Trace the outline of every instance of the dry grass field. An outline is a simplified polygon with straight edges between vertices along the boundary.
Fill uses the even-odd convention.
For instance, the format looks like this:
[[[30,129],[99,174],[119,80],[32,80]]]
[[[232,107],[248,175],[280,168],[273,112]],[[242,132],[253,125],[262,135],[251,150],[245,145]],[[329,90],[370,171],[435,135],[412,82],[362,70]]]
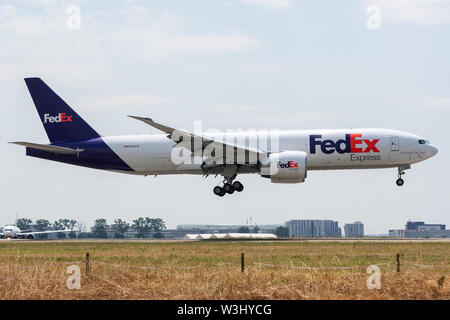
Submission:
[[[0,246],[0,299],[450,299],[450,242],[374,242],[324,241],[316,242],[298,241],[248,242],[152,241],[148,242],[130,241],[117,242],[59,241],[1,241]],[[81,290],[68,290],[66,284],[68,277],[65,270],[73,262],[81,268]],[[381,277],[381,289],[367,289],[368,276],[366,266],[380,263]],[[86,251],[90,253],[90,271],[86,273],[86,264],[84,260]],[[241,272],[240,253],[245,252],[245,272]],[[400,273],[396,272],[396,253],[401,255]],[[315,267],[301,269],[296,267]],[[344,266],[353,268],[335,268]]]

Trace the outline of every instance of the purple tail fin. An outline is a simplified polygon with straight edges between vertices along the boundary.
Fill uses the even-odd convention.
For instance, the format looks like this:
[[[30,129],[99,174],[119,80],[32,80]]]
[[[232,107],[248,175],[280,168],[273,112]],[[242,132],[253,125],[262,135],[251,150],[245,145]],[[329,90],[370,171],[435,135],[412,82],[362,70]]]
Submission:
[[[39,78],[26,78],[25,81],[46,132],[51,143],[78,141],[87,140],[99,137],[99,134],[93,129],[66,103]]]

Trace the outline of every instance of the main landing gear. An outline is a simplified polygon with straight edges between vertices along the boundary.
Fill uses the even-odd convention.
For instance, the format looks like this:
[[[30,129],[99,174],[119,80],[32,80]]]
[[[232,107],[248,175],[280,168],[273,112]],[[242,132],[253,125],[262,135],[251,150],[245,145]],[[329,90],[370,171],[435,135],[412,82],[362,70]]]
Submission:
[[[397,186],[402,186],[404,185],[404,181],[401,176],[405,174],[404,170],[409,169],[411,169],[410,168],[409,164],[408,166],[399,166],[398,169],[398,179],[396,181]]]
[[[244,187],[242,183],[238,181],[234,181],[234,182],[231,181],[226,179],[225,181],[224,179],[224,183],[223,187],[219,186],[214,187],[213,191],[215,195],[222,197],[226,194],[233,194],[235,191],[239,192],[243,191]]]

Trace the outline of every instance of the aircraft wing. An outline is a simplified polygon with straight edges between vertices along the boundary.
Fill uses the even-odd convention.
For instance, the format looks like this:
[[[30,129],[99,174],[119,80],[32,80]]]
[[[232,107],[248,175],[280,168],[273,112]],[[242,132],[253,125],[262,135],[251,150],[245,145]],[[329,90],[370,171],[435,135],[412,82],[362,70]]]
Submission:
[[[85,150],[81,149],[75,149],[64,147],[49,145],[41,144],[26,142],[10,142],[10,143],[19,145],[31,148],[49,152],[61,154],[78,154],[83,151]]]
[[[128,116],[134,119],[144,122],[157,129],[167,133],[167,137],[177,143],[189,138],[193,143],[188,144],[187,150],[188,149],[193,152],[200,148],[194,148],[197,146],[202,148],[203,151],[207,147],[211,147],[216,149],[225,147],[229,147],[234,149],[236,153],[247,154],[251,154],[253,160],[258,158],[267,156],[267,152],[253,148],[250,148],[245,146],[241,146],[218,140],[211,137],[206,136],[198,135],[174,128],[155,122],[150,118],[135,116]]]
[[[78,230],[48,230],[50,231],[46,231],[26,232],[21,232],[16,234],[21,235],[25,236],[28,235],[47,234],[54,233],[69,232],[73,232]]]

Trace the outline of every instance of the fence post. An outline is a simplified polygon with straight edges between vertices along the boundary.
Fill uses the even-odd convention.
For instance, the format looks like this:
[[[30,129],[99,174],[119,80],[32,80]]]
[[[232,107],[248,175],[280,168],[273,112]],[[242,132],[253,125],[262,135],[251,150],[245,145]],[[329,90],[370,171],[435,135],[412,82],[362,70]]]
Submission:
[[[241,256],[241,272],[244,272],[244,266],[245,268],[244,259],[244,254],[242,251]]]
[[[445,276],[441,276],[441,277],[437,282],[439,289],[442,289],[445,281]]]
[[[396,257],[397,266],[397,270],[396,270],[399,274],[400,270],[400,254],[397,254]]]
[[[86,254],[86,274],[89,274],[90,270],[90,256],[88,251]]]

